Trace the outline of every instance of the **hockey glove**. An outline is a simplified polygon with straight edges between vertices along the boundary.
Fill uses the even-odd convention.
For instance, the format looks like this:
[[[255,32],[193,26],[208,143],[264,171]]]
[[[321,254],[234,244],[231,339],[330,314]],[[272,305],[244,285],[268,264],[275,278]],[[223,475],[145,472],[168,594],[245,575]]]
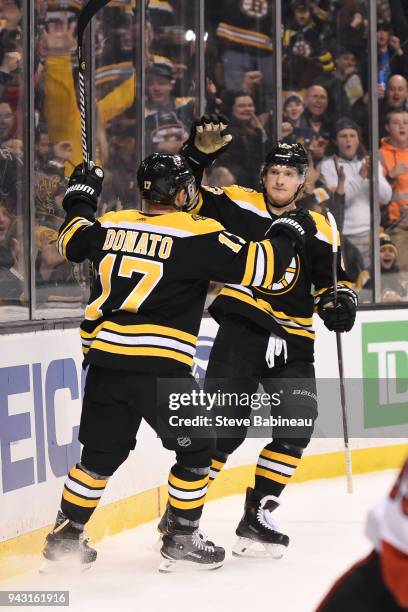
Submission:
[[[95,212],[97,209],[98,198],[101,193],[104,174],[103,169],[91,163],[90,168],[84,171],[84,165],[80,164],[76,166],[69,180],[69,185],[64,197],[62,204],[65,211],[69,212],[73,205],[79,202],[86,203],[90,205]]]
[[[341,332],[347,332],[351,330],[354,324],[356,315],[356,309],[358,301],[357,295],[353,290],[346,287],[338,286],[337,301],[336,306],[334,305],[335,299],[333,288],[329,290],[317,299],[318,313],[325,325],[330,331]]]
[[[200,167],[205,168],[209,167],[218,157],[223,152],[227,149],[232,140],[232,135],[223,133],[228,125],[228,120],[224,115],[211,115],[207,116],[205,115],[199,119],[194,120],[191,129],[189,138],[183,145],[179,153],[186,157],[193,169]]]
[[[307,239],[315,235],[317,230],[313,217],[304,208],[298,208],[298,209],[282,215],[275,220],[268,231],[267,237],[272,238],[279,235],[286,234],[295,244],[301,251],[304,247]]]

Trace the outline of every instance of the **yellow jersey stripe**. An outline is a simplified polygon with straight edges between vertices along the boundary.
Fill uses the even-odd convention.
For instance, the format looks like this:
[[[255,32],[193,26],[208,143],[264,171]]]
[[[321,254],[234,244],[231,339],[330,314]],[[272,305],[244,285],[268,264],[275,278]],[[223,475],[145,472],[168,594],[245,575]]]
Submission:
[[[193,363],[193,358],[178,352],[174,350],[149,347],[139,347],[119,346],[107,343],[99,340],[95,340],[92,345],[92,350],[100,350],[104,352],[135,357],[155,357],[173,359],[181,362],[191,367]]]
[[[219,295],[233,297],[245,302],[254,307],[265,312],[267,311],[258,304],[256,300],[250,296],[236,290],[228,288],[223,288]]]
[[[137,335],[151,334],[155,334],[172,337],[178,340],[182,340],[195,346],[197,342],[197,337],[186,332],[165,326],[145,324],[135,325],[122,325],[108,321],[106,321],[96,327],[91,334],[80,329],[80,334],[82,338],[87,339],[95,338],[101,329],[127,334]]]
[[[189,490],[201,489],[208,484],[209,476],[207,476],[199,480],[191,482],[192,481],[186,481],[179,478],[170,473],[168,481],[173,487]]]
[[[274,272],[274,253],[273,248],[269,240],[266,240],[261,243],[265,249],[267,258],[266,259],[266,274],[264,282],[264,286],[268,287],[272,284]]]
[[[271,451],[268,449],[263,449],[261,452],[261,456],[270,459],[277,461],[280,461],[284,463],[295,467],[299,465],[301,459],[273,451]]]
[[[91,500],[87,500],[80,497],[68,491],[64,487],[62,497],[67,501],[73,504],[89,508],[94,508],[99,504],[99,499]]]
[[[314,332],[310,332],[306,330],[300,329],[291,328],[284,326],[281,327],[287,332],[291,334],[302,336],[309,338],[313,340],[315,339],[315,334]]]
[[[102,480],[96,479],[79,469],[75,467],[70,470],[69,476],[82,483],[91,487],[97,488],[101,488],[106,486],[109,480]]]
[[[280,318],[284,318],[288,321],[292,321],[301,325],[312,325],[312,318],[303,318],[295,317],[291,318],[279,311],[275,311],[270,307],[268,303],[263,300],[256,301],[254,298],[241,292],[227,288],[223,288],[219,295],[232,297],[241,300],[258,309],[264,312],[274,314]],[[315,337],[314,332],[308,332],[307,330],[290,328],[283,326],[281,327],[290,333],[296,333],[299,335],[304,335],[311,338]]]
[[[255,264],[255,259],[257,246],[256,243],[251,242],[249,245],[247,258],[245,270],[243,278],[240,284],[244,285],[250,285],[252,279],[253,279]]]
[[[280,483],[281,484],[288,484],[290,480],[290,477],[283,476],[279,474],[275,473],[259,467],[257,467],[255,473],[256,476],[260,476]]]
[[[69,230],[73,224],[74,224],[79,220],[84,219],[81,217],[76,217],[72,219],[59,234],[58,241],[62,240],[64,236]]]
[[[66,250],[69,243],[69,242],[75,234],[81,227],[85,226],[92,225],[89,221],[88,223],[84,218],[82,221],[78,221],[64,236],[62,240],[61,245],[62,254],[66,259]]]

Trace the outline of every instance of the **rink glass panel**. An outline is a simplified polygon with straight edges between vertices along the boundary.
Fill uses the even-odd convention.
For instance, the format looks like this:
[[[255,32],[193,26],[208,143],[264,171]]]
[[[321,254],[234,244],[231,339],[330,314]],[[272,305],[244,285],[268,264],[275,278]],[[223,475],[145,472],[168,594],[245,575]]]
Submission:
[[[197,28],[199,13],[199,1],[176,0],[172,2],[147,2],[145,21],[145,55],[144,59],[145,75],[145,154],[158,153],[176,153],[187,138],[192,120],[199,114],[197,92],[198,82],[197,59]]]
[[[408,199],[405,187],[408,183],[408,168],[405,164],[408,159],[408,137],[398,133],[408,131],[408,33],[408,7],[405,2],[391,4],[378,2],[377,36],[378,58],[377,72],[378,124],[378,137],[380,144],[380,155],[384,170],[393,187],[393,194],[389,205],[382,209],[380,222],[384,230],[379,249],[379,273],[381,284],[377,299],[383,303],[403,303],[408,301]],[[387,117],[389,111],[399,111],[395,114]],[[386,63],[387,53],[391,58],[390,63]]]
[[[379,138],[384,135],[383,96],[378,88],[378,107],[374,113],[365,99],[371,92],[369,74],[377,87],[387,78],[369,54],[370,31],[377,51],[377,19],[388,21],[405,54],[408,37],[402,17],[389,12],[388,2],[378,2],[374,23],[366,0],[350,15],[339,3],[328,16],[315,15],[322,33],[315,51],[312,39],[289,40],[294,16],[289,3],[267,0],[218,1],[182,0],[144,4],[130,0],[114,0],[96,17],[86,35],[90,86],[93,157],[105,166],[107,174],[99,211],[141,206],[136,187],[136,169],[143,156],[154,151],[174,152],[185,138],[192,118],[200,112],[228,111],[238,140],[244,134],[249,153],[244,158],[252,163],[247,177],[242,175],[250,163],[238,165],[231,150],[203,180],[215,186],[236,182],[257,188],[258,165],[275,134],[290,138],[286,102],[288,92],[292,93],[292,120],[296,122],[296,104],[304,104],[308,86],[317,81],[330,92],[327,108],[332,128],[341,117],[351,118],[360,126],[362,145],[379,161],[379,142],[373,143],[374,123]],[[17,320],[79,317],[88,296],[88,266],[71,265],[61,259],[56,250],[56,236],[64,215],[61,204],[68,176],[82,157],[77,91],[76,24],[81,0],[39,0],[21,5],[11,0],[0,8],[0,70],[3,74],[0,105],[1,146],[0,201],[0,326],[6,330]],[[360,195],[370,202],[369,252],[362,266],[358,251],[367,248],[367,236],[355,245],[358,256],[345,261],[360,286],[371,276],[373,280],[360,290],[360,303],[368,305],[373,303],[405,304],[408,281],[406,259],[407,245],[404,223],[388,215],[388,207],[379,201],[380,189],[372,187],[378,179],[371,173]],[[381,271],[378,237],[380,224],[397,245],[399,270]],[[257,20],[252,29],[255,44],[249,49],[234,43],[238,30],[245,30],[246,18]],[[313,172],[309,179],[309,197],[316,190],[315,210],[326,210],[327,199]],[[236,121],[232,109],[235,101],[228,90],[236,88],[244,89],[243,119]],[[350,108],[334,77],[348,72],[346,82]],[[319,150],[306,128],[300,138],[317,157]],[[274,17],[282,12],[283,39],[276,43]],[[333,132],[323,154],[330,158],[337,141]],[[333,207],[340,226],[342,209]],[[408,77],[406,65],[402,62],[402,76]],[[373,210],[380,210],[379,219],[373,219]],[[245,113],[251,116],[245,131]],[[282,99],[276,98],[282,84]]]
[[[24,78],[28,67],[24,51],[26,41],[23,24],[27,21],[22,9],[13,3],[1,7],[0,24],[0,72],[1,76],[0,95],[0,322],[23,320],[29,318],[29,278],[28,201],[25,190],[27,116],[24,95]]]
[[[95,126],[95,136],[96,156],[105,170],[105,177],[98,215],[112,211],[140,207],[140,202],[136,180],[136,172],[141,159],[141,144],[138,126],[140,113],[140,73],[141,75],[139,6],[130,0],[125,2],[112,2],[96,15],[94,22],[95,78],[94,82],[96,103]]]
[[[210,186],[218,187],[236,184],[259,190],[259,173],[263,160],[275,137],[274,120],[274,98],[276,87],[274,72],[274,54],[273,35],[275,2],[269,0],[232,2],[232,0],[220,0],[205,3],[205,41],[206,109],[209,113],[220,112],[229,117],[231,133],[235,136],[232,144],[207,174],[205,180]]]
[[[70,264],[58,252],[56,246],[58,231],[65,217],[62,202],[67,185],[67,180],[76,165],[82,161],[80,118],[77,96],[77,76],[78,72],[76,32],[76,24],[82,2],[44,2],[37,0],[35,4],[34,19],[35,51],[33,139],[34,143],[33,184],[32,203],[34,212],[32,228],[33,256],[32,269],[35,298],[33,302],[33,318],[41,319],[81,316],[88,292],[88,265]]]

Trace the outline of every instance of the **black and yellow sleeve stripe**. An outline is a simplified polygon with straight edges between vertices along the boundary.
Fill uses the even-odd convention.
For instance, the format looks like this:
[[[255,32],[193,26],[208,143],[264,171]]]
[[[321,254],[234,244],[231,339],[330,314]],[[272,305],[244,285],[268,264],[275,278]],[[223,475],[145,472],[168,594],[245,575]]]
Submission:
[[[246,264],[243,278],[240,284],[244,286],[270,286],[272,283],[274,272],[274,255],[273,248],[270,242],[266,240],[259,243],[250,242],[248,249]]]
[[[93,225],[90,221],[82,217],[75,217],[66,225],[60,231],[58,239],[58,253],[67,259],[67,247],[72,238],[81,230],[81,228],[87,227]]]

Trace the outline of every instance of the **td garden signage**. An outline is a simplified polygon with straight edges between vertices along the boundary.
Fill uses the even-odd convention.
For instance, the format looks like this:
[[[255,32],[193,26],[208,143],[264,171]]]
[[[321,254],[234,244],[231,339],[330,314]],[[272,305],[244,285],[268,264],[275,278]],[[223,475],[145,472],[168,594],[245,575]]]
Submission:
[[[408,423],[408,321],[393,321],[377,323],[362,323],[362,344],[364,391],[364,426],[369,428],[400,425]]]

